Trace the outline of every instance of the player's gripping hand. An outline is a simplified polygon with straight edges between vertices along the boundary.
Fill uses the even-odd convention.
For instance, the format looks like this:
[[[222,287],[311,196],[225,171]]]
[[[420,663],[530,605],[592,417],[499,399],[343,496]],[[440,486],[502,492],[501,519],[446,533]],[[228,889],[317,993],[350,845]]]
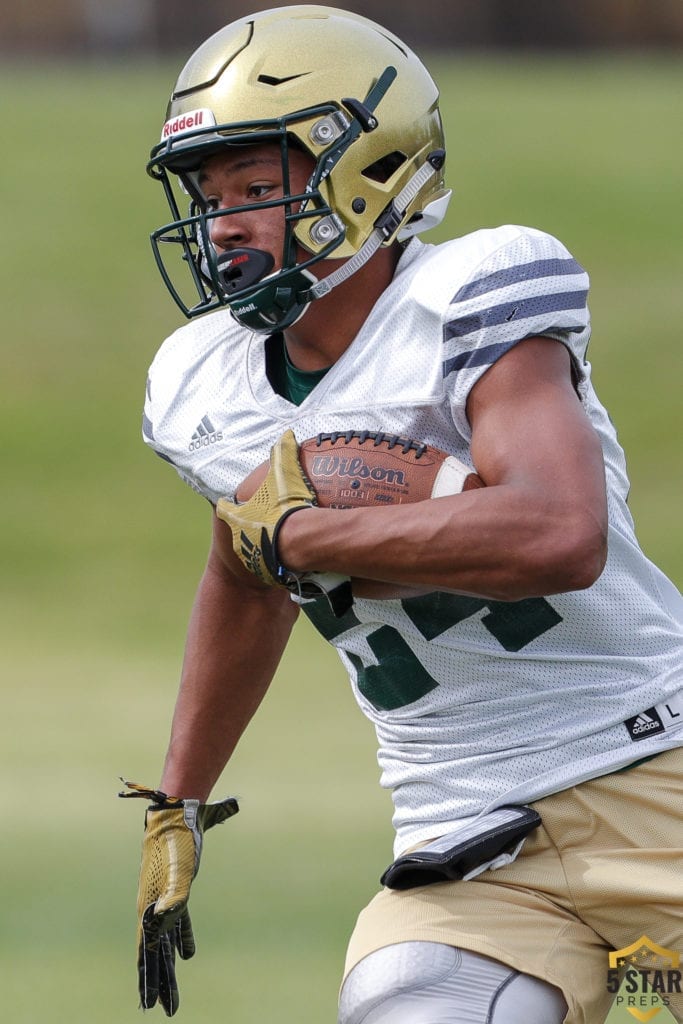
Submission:
[[[241,504],[236,504],[225,498],[219,499],[216,510],[217,514],[231,529],[234,550],[241,563],[264,584],[290,586],[296,574],[291,574],[280,564],[277,552],[277,538],[280,527],[289,514],[303,508],[308,508],[316,504],[316,496],[302,470],[298,456],[298,446],[294,433],[288,429],[271,449],[269,470],[263,482],[249,499]]]
[[[153,801],[146,812],[138,895],[137,964],[141,1005],[143,1009],[152,1008],[159,1000],[167,1016],[173,1016],[180,1005],[175,973],[175,950],[184,960],[194,956],[195,944],[187,905],[192,882],[199,868],[204,832],[238,812],[238,802],[233,798],[204,805],[195,800],[182,800],[123,780],[129,792],[120,792],[121,797],[141,797]]]

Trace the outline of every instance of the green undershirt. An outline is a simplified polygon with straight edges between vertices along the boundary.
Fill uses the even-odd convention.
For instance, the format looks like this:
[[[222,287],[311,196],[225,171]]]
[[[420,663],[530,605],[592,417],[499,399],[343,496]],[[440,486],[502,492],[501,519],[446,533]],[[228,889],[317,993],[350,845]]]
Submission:
[[[268,339],[267,348],[267,374],[270,382],[276,393],[298,406],[303,402],[328,372],[328,368],[311,371],[302,370],[293,365],[288,356],[283,336],[279,334]]]

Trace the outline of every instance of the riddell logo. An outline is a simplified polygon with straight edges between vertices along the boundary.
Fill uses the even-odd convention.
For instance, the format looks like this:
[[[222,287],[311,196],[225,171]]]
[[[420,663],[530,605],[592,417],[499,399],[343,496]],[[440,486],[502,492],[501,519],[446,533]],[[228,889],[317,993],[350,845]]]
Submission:
[[[212,111],[207,108],[200,108],[186,113],[169,120],[164,124],[161,139],[162,141],[198,128],[208,127],[217,123]]]

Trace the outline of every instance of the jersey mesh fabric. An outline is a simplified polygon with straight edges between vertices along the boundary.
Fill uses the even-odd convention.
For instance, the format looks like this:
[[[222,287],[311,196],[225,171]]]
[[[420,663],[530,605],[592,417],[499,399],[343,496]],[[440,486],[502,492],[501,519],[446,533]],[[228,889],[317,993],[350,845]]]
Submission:
[[[393,791],[398,852],[499,804],[534,800],[683,741],[683,730],[666,729],[632,739],[624,721],[673,697],[681,687],[681,599],[671,584],[639,550],[626,502],[628,483],[624,458],[609,417],[594,393],[586,350],[590,334],[587,274],[555,238],[533,229],[510,226],[475,233],[435,247],[413,239],[401,259],[392,284],[378,301],[352,345],[298,407],[275,393],[266,375],[263,340],[242,329],[223,310],[181,328],[162,347],[151,368],[143,428],[144,439],[206,498],[232,497],[239,482],[267,457],[273,442],[290,426],[300,441],[321,431],[378,430],[409,436],[444,449],[471,466],[466,403],[472,387],[493,362],[525,337],[542,334],[568,347],[583,406],[602,443],[608,488],[609,557],[601,578],[586,591],[509,604],[440,594],[401,602],[358,600],[342,620],[335,620],[320,602],[304,607],[325,637],[338,648],[361,708],[376,727],[383,784]]]

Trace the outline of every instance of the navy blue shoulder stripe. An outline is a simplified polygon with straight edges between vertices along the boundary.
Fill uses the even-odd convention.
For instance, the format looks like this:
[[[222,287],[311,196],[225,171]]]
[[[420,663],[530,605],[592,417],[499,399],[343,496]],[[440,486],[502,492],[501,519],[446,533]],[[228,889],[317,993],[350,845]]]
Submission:
[[[588,293],[586,289],[575,291],[541,295],[508,302],[483,309],[468,316],[453,319],[444,325],[443,340],[447,341],[453,338],[458,338],[506,323],[514,323],[549,314],[553,314],[570,310],[580,310],[585,308]],[[561,329],[572,332],[579,332],[584,329],[584,325],[566,326],[562,325]],[[547,329],[552,325],[547,323],[543,325]]]
[[[142,430],[144,437],[150,440],[150,441],[154,441],[154,437],[153,426],[152,422],[147,415],[143,411],[142,424]]]
[[[511,339],[503,342],[461,353],[443,362],[442,370],[444,379],[451,373],[462,369],[492,364],[518,342]]]
[[[527,263],[515,265],[480,278],[464,285],[453,297],[452,303],[460,302],[522,281],[549,277],[582,274],[586,272],[573,257],[537,260]]]
[[[442,374],[444,379],[451,373],[464,369],[472,368],[484,365],[491,365],[509,350],[525,338],[512,338],[505,341],[460,353],[442,362]],[[525,337],[536,337],[535,332]],[[580,331],[583,328],[575,328]]]
[[[142,422],[142,431],[145,439],[151,442],[155,441],[152,422],[144,411],[143,413]],[[175,467],[173,460],[163,453],[153,448],[154,452],[162,459]]]

